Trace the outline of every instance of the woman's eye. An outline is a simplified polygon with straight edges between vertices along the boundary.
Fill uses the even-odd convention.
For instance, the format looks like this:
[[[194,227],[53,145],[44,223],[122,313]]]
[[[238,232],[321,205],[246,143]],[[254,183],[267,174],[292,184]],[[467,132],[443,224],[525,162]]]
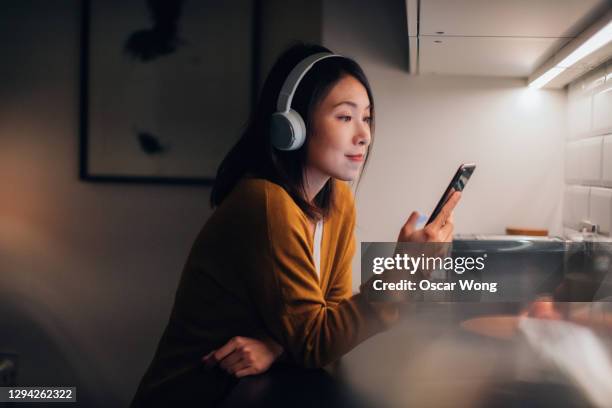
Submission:
[[[343,115],[344,116],[339,116],[338,118],[343,121],[346,122],[350,122],[352,118],[351,116]]]
[[[370,117],[365,117],[364,120],[366,123],[371,124],[372,118]]]

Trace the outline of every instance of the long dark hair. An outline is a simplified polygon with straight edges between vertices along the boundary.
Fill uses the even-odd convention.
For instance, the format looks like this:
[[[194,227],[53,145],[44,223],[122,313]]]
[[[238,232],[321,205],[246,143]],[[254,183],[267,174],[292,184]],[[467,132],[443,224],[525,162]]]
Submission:
[[[306,198],[303,175],[306,163],[306,146],[309,142],[309,129],[313,128],[313,113],[316,106],[324,99],[331,89],[344,75],[354,76],[365,88],[369,97],[371,117],[370,128],[373,136],[375,112],[372,92],[368,81],[361,67],[350,58],[328,58],[320,61],[313,66],[304,77],[297,88],[291,105],[304,119],[307,130],[306,144],[296,151],[279,151],[272,146],[269,135],[270,117],[275,112],[279,92],[290,71],[301,61],[312,54],[331,51],[322,46],[299,43],[283,52],[272,68],[265,82],[255,109],[240,139],[232,148],[219,166],[211,194],[210,201],[213,208],[220,205],[242,177],[248,174],[259,178],[263,178],[282,186],[307,216],[313,220],[327,215],[331,206],[334,194],[332,180],[328,181],[311,203]]]

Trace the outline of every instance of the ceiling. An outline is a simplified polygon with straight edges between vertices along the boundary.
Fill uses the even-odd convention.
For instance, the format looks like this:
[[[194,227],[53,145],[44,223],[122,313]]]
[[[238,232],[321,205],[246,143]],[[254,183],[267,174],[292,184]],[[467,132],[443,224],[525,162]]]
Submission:
[[[418,74],[466,75],[526,78],[557,51],[574,38],[590,24],[612,6],[612,0],[406,0],[407,24],[409,37],[410,73]]]

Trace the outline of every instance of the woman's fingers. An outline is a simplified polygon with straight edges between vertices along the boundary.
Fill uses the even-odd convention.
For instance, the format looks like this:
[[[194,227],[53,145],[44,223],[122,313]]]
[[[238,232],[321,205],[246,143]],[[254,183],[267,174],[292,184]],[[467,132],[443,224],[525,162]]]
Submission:
[[[452,210],[447,220],[447,224],[448,222],[453,223],[454,219],[454,213]]]
[[[440,229],[447,223],[448,219],[451,215],[453,210],[457,204],[461,197],[461,192],[455,191],[449,198],[436,218],[432,221],[431,226],[436,229]]]
[[[225,371],[230,374],[236,375],[238,377],[238,373],[241,372],[242,374],[241,376],[249,375],[258,374],[259,372],[256,366],[252,360],[246,352],[240,349],[237,349],[229,355],[223,359],[220,363],[220,367]]]
[[[453,219],[453,214],[451,211],[451,213],[447,220],[445,224],[441,227],[440,232],[441,239],[440,242],[450,242],[452,238],[454,228]]]
[[[416,224],[418,220],[419,216],[418,212],[414,211],[413,211],[403,226],[400,233],[400,239],[401,241],[401,237],[407,237],[411,235],[415,230],[416,228]]]
[[[244,342],[243,338],[237,336],[233,338],[220,348],[213,352],[211,356],[209,352],[208,358],[205,357],[207,361],[206,362],[207,366],[212,366],[218,363],[235,350]]]
[[[235,375],[238,379],[239,378],[250,375],[255,375],[259,373],[254,367],[247,367],[236,372]]]
[[[234,366],[242,361],[243,357],[242,352],[241,354],[240,350],[236,350],[221,360],[219,364],[221,368],[228,372],[232,372],[229,370]]]
[[[214,353],[218,350],[213,350],[210,352],[202,358],[202,362],[204,363],[206,367],[211,367],[217,364],[217,362],[214,357]]]
[[[254,366],[251,363],[244,359],[242,359],[227,369],[225,370],[230,374],[236,375],[238,372],[243,371],[246,369],[253,369],[253,371],[256,371]]]
[[[398,237],[398,242],[450,242],[452,239],[454,225],[453,224],[453,211],[461,197],[461,192],[454,191],[442,208],[440,212],[433,221],[422,229],[416,231],[416,224],[419,216],[417,212],[412,212],[410,216],[402,228]]]
[[[254,369],[254,371],[243,372],[242,375],[257,374],[266,371],[277,358],[282,354],[283,350],[281,346],[273,340],[267,337],[263,340],[238,336],[233,338],[220,348],[208,354],[202,358],[207,368],[211,368],[217,364],[222,369],[230,374],[235,374],[248,368]]]

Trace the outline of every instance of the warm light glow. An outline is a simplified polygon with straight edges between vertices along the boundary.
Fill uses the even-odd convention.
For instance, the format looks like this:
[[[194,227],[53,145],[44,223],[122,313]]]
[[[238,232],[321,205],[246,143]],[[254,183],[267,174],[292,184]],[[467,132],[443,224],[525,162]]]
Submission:
[[[587,40],[556,65],[544,73],[529,84],[529,87],[536,88],[540,88],[548,83],[566,69],[572,66],[585,57],[606,45],[612,40],[612,21],[611,21]]]

